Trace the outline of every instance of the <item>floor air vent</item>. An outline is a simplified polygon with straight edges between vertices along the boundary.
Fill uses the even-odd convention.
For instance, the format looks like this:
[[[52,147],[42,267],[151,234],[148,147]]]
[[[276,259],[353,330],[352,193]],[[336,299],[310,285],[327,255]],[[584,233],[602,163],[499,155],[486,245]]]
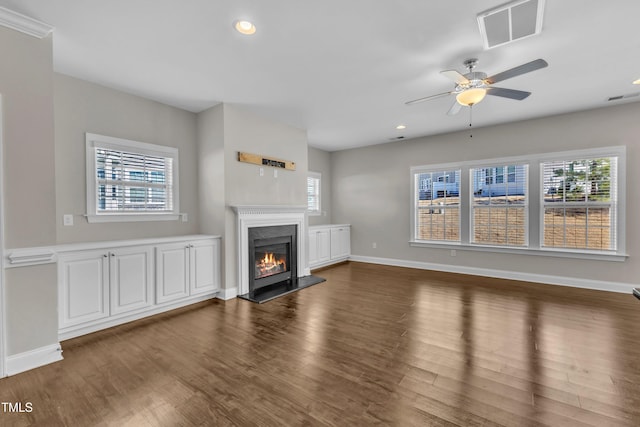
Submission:
[[[480,13],[477,18],[485,49],[489,49],[540,33],[542,28],[542,20],[545,0],[517,0],[493,9]]]

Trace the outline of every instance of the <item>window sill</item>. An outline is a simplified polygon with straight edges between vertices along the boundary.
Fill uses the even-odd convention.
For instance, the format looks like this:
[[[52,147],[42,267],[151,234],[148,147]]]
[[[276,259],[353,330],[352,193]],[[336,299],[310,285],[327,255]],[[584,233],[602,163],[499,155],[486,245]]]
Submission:
[[[525,255],[542,256],[560,258],[568,258],[619,262],[623,262],[628,258],[628,254],[621,254],[610,252],[580,252],[567,250],[555,249],[523,248],[478,245],[449,242],[431,242],[412,240],[409,243],[411,247],[417,247],[463,250],[482,252],[503,253]]]
[[[125,222],[135,222],[158,221],[174,221],[180,218],[180,214],[171,214],[164,213],[160,214],[120,214],[86,215],[87,219],[89,223]]]

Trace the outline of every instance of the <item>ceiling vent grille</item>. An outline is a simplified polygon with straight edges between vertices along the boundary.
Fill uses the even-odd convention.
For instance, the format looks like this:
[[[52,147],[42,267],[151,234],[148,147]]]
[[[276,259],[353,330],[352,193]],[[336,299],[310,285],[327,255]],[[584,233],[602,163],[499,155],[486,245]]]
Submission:
[[[629,94],[621,95],[611,97],[606,100],[610,102],[612,101],[616,101],[630,98],[637,97],[640,95],[640,93],[633,93]]]
[[[477,17],[481,35],[483,39],[484,49],[490,49],[499,46],[540,33],[542,28],[542,22],[545,0],[517,0],[493,9],[480,13]]]

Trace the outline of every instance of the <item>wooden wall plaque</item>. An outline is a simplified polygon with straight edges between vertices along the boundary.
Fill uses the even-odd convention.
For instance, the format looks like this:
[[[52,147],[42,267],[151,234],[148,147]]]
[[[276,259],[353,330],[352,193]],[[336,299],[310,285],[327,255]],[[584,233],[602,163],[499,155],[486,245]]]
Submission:
[[[238,152],[238,161],[248,163],[254,164],[262,166],[269,166],[293,171],[296,170],[295,162],[274,158],[266,157],[261,155],[242,152]]]

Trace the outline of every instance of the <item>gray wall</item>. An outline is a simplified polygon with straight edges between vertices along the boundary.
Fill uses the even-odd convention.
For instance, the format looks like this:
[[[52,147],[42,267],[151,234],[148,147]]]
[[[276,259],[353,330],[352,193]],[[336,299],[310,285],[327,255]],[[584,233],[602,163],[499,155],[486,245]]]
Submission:
[[[307,146],[306,131],[269,120],[236,106],[224,104],[225,179],[226,222],[225,231],[225,287],[230,288],[237,286],[236,273],[236,215],[230,207],[236,205],[297,205],[306,206]],[[264,166],[264,177],[259,174],[260,166],[237,161],[238,151],[262,155],[296,162],[296,171],[278,169],[278,178],[273,175],[274,168]]]
[[[308,149],[308,155],[309,171],[317,172],[321,173],[321,215],[309,216],[309,225],[318,225],[331,224],[331,184],[332,180],[331,153],[326,151],[309,146]]]
[[[52,75],[52,41],[50,37],[38,39],[0,26],[0,50],[2,57],[0,64],[0,91],[2,98],[3,163],[2,168],[4,184],[3,188],[5,245],[8,249],[56,244],[55,211],[55,189],[53,88]],[[13,268],[5,272],[5,294],[0,296],[4,303],[7,332],[6,339],[6,354],[11,355],[57,342],[56,271],[54,266]]]
[[[0,51],[3,57],[0,63],[0,92],[3,98],[4,172],[5,243],[8,248],[27,247],[51,244],[56,242],[55,213],[55,186],[52,178],[55,172],[54,155],[54,135],[52,64],[52,38],[38,39],[0,26]]]
[[[57,242],[64,243],[140,238],[192,234],[199,230],[196,114],[60,74],[54,74],[55,138],[55,156],[56,166],[55,179]],[[179,177],[180,211],[188,214],[188,222],[171,221],[88,223],[86,217],[85,132],[179,148]],[[62,219],[64,214],[74,214],[74,226],[64,226]]]
[[[203,233],[223,236],[223,248],[225,241],[225,159],[224,136],[224,106],[220,104],[198,114],[197,119],[197,126],[198,142],[197,147],[198,159],[200,230]],[[226,256],[225,251],[221,249],[221,278],[225,277],[224,267]]]
[[[640,169],[635,166],[640,158],[638,139],[640,132],[640,102],[624,105],[498,126],[475,129],[472,140],[467,132],[463,132],[391,143],[332,153],[332,195],[333,205],[332,221],[352,224],[352,253],[356,255],[535,274],[541,274],[625,283],[640,283],[640,263],[638,263],[640,224],[633,213],[640,209],[640,200],[637,196],[640,179]],[[411,197],[410,190],[410,167],[423,165],[494,158],[619,145],[627,145],[627,219],[626,230],[628,259],[624,262],[612,262],[458,250],[457,257],[451,257],[448,249],[410,247],[408,243],[411,235],[410,226]],[[377,250],[372,247],[373,242],[377,243]]]

